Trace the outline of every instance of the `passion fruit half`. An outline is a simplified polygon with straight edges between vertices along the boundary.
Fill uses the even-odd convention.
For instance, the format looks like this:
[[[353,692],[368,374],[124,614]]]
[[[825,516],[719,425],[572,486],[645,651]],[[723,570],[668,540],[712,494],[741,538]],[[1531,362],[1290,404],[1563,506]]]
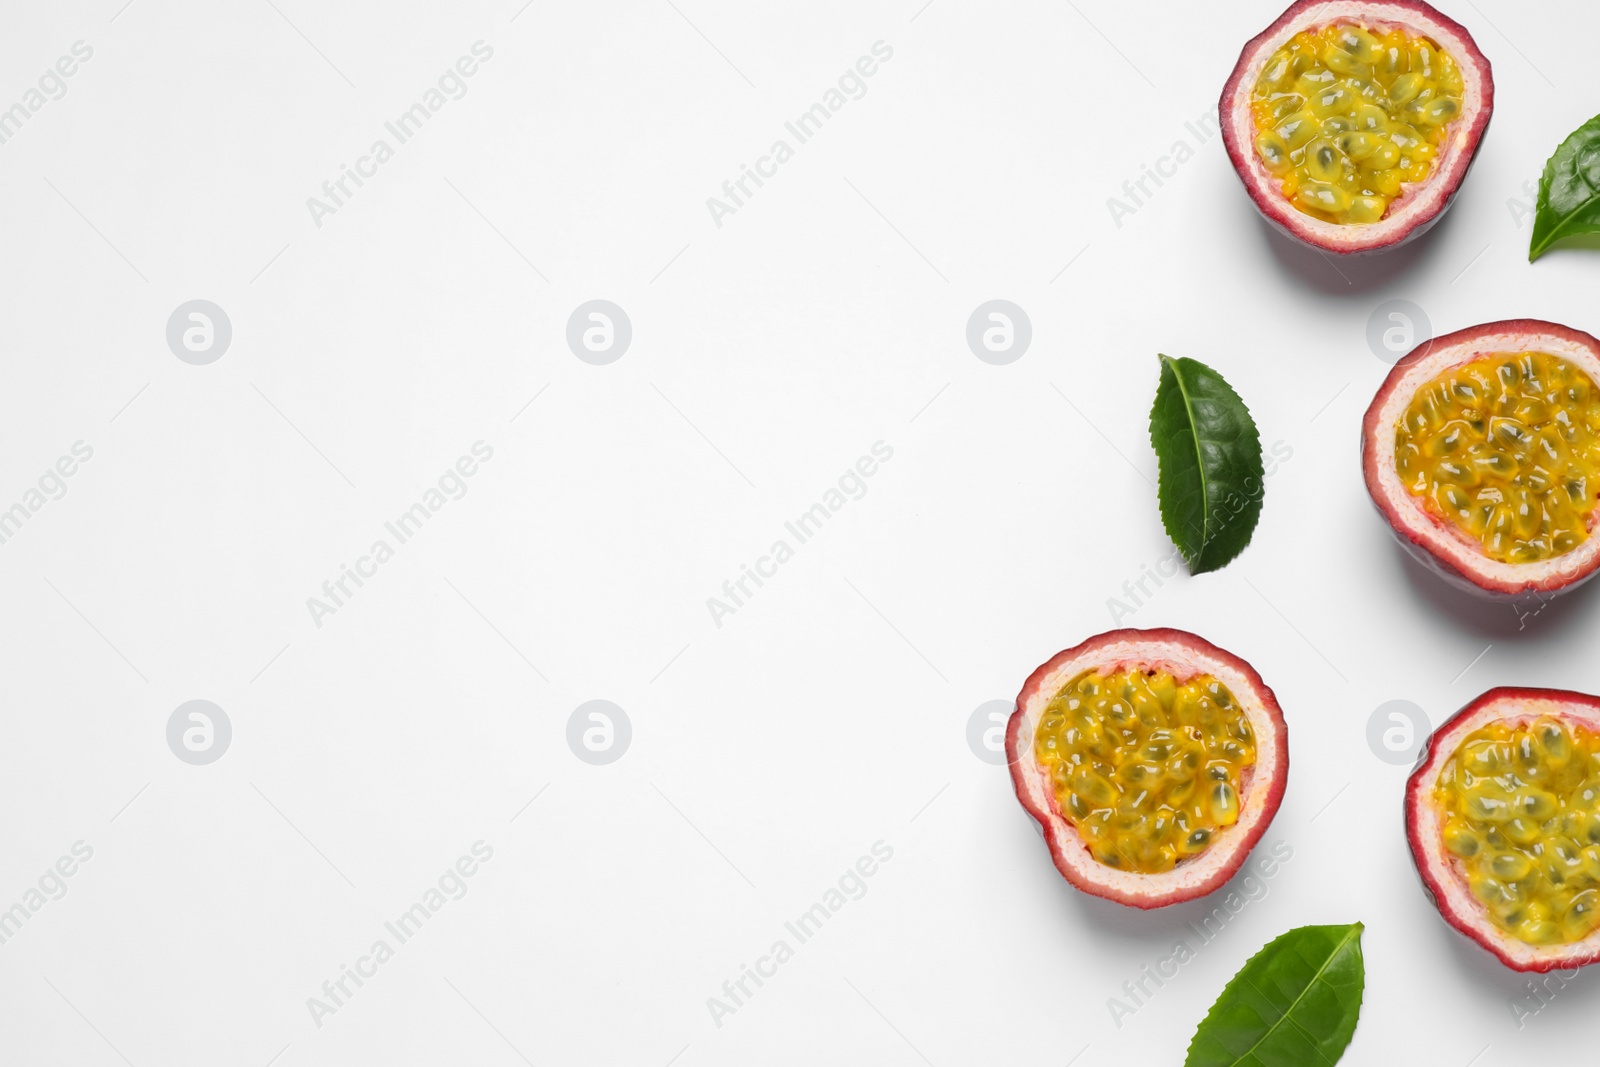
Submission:
[[[1406,786],[1405,813],[1408,840],[1424,886],[1447,922],[1515,970],[1543,972],[1600,961],[1600,697],[1551,689],[1495,688],[1478,697],[1434,732]]]
[[[1245,46],[1224,89],[1219,107],[1224,143],[1241,181],[1263,215],[1286,234],[1330,253],[1361,253],[1394,247],[1422,233],[1442,215],[1464,179],[1493,113],[1492,67],[1463,27],[1420,0],[1300,0]]]
[[[1362,440],[1364,475],[1372,499],[1406,549],[1458,586],[1497,597],[1560,593],[1590,578],[1600,566],[1600,539],[1593,536],[1600,490],[1600,342],[1589,334],[1541,320],[1507,320],[1469,328],[1426,342],[1396,363],[1366,412]]]
[[[1006,734],[1007,753],[1018,800],[1040,825],[1057,869],[1069,883],[1085,893],[1148,910],[1186,901],[1217,890],[1240,868],[1276,813],[1285,788],[1288,766],[1286,727],[1275,696],[1248,663],[1193,634],[1175,629],[1122,629],[1104,633],[1058,654],[1034,671],[1019,694]]]

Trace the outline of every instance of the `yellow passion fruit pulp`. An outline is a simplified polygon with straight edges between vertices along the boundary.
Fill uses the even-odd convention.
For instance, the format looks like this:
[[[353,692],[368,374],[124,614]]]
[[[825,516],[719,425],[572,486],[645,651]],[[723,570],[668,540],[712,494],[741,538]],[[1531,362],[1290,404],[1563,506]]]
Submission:
[[[1209,848],[1219,831],[1238,822],[1245,777],[1256,761],[1256,740],[1248,719],[1227,687],[1210,674],[1198,674],[1181,683],[1167,671],[1137,669],[1110,673],[1087,672],[1070,681],[1049,703],[1039,721],[1033,746],[1036,759],[1049,772],[1060,814],[1073,825],[1096,861],[1109,867],[1141,874],[1162,873]]]
[[[1440,375],[1418,390],[1395,429],[1396,468],[1402,482],[1429,512],[1480,543],[1488,556],[1501,562],[1530,563],[1567,553],[1588,538],[1588,522],[1600,484],[1600,393],[1586,373],[1568,361],[1544,352],[1487,355]]]
[[[1493,925],[1532,946],[1569,944],[1583,939],[1600,924],[1600,733],[1543,717],[1525,722],[1495,722],[1467,736],[1446,763],[1432,797],[1439,810],[1443,846],[1462,866],[1470,892],[1484,906]]]
[[[1323,221],[1346,224],[1379,222],[1406,185],[1427,180],[1451,122],[1462,111],[1463,77],[1455,60],[1432,40],[1397,28],[1381,32],[1353,21],[1340,21],[1299,32],[1268,59],[1256,84],[1251,106],[1256,131],[1254,149],[1263,166],[1280,180],[1282,193],[1298,211]]]

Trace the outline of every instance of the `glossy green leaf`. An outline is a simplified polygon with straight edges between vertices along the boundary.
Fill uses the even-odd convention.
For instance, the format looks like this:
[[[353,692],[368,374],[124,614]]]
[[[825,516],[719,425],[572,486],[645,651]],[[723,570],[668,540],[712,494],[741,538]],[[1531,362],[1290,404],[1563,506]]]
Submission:
[[[1194,575],[1220,568],[1237,556],[1249,542],[1261,513],[1264,471],[1258,431],[1244,403],[1223,378],[1208,366],[1188,358],[1162,357],[1160,380],[1151,414],[1150,436],[1159,461],[1159,503],[1163,525]]]
[[[1568,237],[1600,233],[1600,115],[1581,126],[1561,144],[1547,162],[1539,185],[1529,255],[1530,262],[1539,257],[1556,242]]]
[[[1184,1067],[1330,1067],[1342,1057],[1358,1023],[1364,985],[1364,968],[1360,942],[1362,923],[1343,926],[1310,926],[1293,929],[1270,942],[1244,965],[1219,996],[1192,1039]]]

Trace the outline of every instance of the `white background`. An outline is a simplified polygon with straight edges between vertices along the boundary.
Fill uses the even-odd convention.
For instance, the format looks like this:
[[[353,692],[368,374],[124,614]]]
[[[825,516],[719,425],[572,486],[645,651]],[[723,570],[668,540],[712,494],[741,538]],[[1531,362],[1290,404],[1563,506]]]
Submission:
[[[1367,317],[1386,299],[1414,300],[1439,331],[1516,315],[1596,329],[1593,254],[1566,250],[1529,266],[1524,184],[1595,105],[1584,98],[1600,14],[1585,4],[1452,3],[1496,67],[1498,114],[1456,207],[1424,240],[1376,260],[1333,263],[1260,223],[1215,137],[1199,144],[1184,123],[1207,119],[1241,45],[1277,15],[1277,4],[895,3],[340,4],[97,0],[7,7],[0,33],[1,108],[81,39],[95,54],[0,152],[6,383],[0,394],[0,508],[16,502],[79,439],[95,455],[0,551],[6,711],[0,722],[0,909],[12,905],[79,839],[94,855],[0,950],[0,1059],[9,1064],[781,1064],[1175,1063],[1223,982],[1264,942],[1296,924],[1366,922],[1367,1000],[1346,1063],[1484,1064],[1554,1055],[1590,1031],[1600,983],[1586,974],[1519,1030],[1510,1006],[1524,982],[1445,927],[1419,888],[1400,829],[1401,768],[1368,749],[1367,718],[1385,700],[1413,700],[1435,723],[1494,683],[1598,688],[1592,590],[1524,619],[1456,597],[1405,561],[1369,505],[1357,468],[1358,418],[1388,367],[1366,344]],[[1169,582],[1125,622],[1190,628],[1250,660],[1279,695],[1292,731],[1290,788],[1267,838],[1295,851],[1258,900],[1118,1029],[1106,1003],[1216,901],[1143,914],[1076,894],[1055,873],[1004,772],[967,747],[972,709],[1013,695],[1036,664],[1113,623],[1106,601],[1172,550],[1157,521],[1146,421],[1160,352],[1196,357],[1221,370],[1253,408],[1265,442],[1288,445],[1252,546],[1223,572]],[[479,439],[495,450],[467,487],[320,628],[305,605]],[[714,625],[705,603],[881,439],[894,458],[737,613]],[[881,39],[894,58],[741,209],[715,226],[705,203]],[[480,39],[494,58],[342,208],[315,226],[305,204]],[[879,839],[894,849],[867,888],[719,1028],[706,1005]],[[314,1024],[307,1002],[479,839],[495,856],[336,1013]],[[995,297],[1027,309],[1033,346],[1009,367],[980,363],[963,337],[972,309]],[[622,305],[635,334],[623,359],[593,367],[566,348],[567,316],[594,297]],[[225,708],[235,736],[218,763],[191,767],[166,747],[168,715],[195,697]],[[209,367],[175,359],[163,333],[174,307],[200,297],[226,309],[234,341]],[[617,763],[591,767],[568,750],[567,717],[590,698],[624,707],[634,739]],[[1182,140],[1196,154],[1119,228],[1106,201]]]

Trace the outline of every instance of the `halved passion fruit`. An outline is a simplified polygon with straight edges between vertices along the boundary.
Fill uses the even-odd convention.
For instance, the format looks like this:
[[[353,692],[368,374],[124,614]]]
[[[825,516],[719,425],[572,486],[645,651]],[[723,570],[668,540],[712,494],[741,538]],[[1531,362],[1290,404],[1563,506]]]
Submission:
[[[1033,672],[1020,693],[1007,730],[1007,752],[1018,799],[1042,829],[1057,869],[1076,889],[1146,910],[1196,898],[1219,888],[1239,869],[1277,811],[1285,787],[1288,765],[1286,726],[1274,695],[1249,664],[1188,632],[1170,629],[1107,631],[1059,654]]]
[[[1447,922],[1516,970],[1542,972],[1600,961],[1600,697],[1558,690],[1498,688],[1481,695],[1434,732],[1406,788],[1405,811],[1408,838],[1423,884]]]
[[[1227,151],[1244,185],[1262,214],[1286,234],[1335,254],[1365,252],[1394,247],[1427,229],[1446,209],[1469,169],[1493,111],[1493,83],[1490,65],[1465,29],[1421,0],[1377,0],[1373,2],[1300,0],[1245,47],[1222,93],[1219,115]]]
[[[1494,595],[1555,594],[1589,579],[1600,565],[1600,538],[1593,537],[1600,483],[1600,341],[1585,333],[1540,320],[1508,320],[1470,328],[1426,342],[1397,362],[1367,410],[1362,434],[1363,466],[1369,494],[1404,546],[1462,588]]]

